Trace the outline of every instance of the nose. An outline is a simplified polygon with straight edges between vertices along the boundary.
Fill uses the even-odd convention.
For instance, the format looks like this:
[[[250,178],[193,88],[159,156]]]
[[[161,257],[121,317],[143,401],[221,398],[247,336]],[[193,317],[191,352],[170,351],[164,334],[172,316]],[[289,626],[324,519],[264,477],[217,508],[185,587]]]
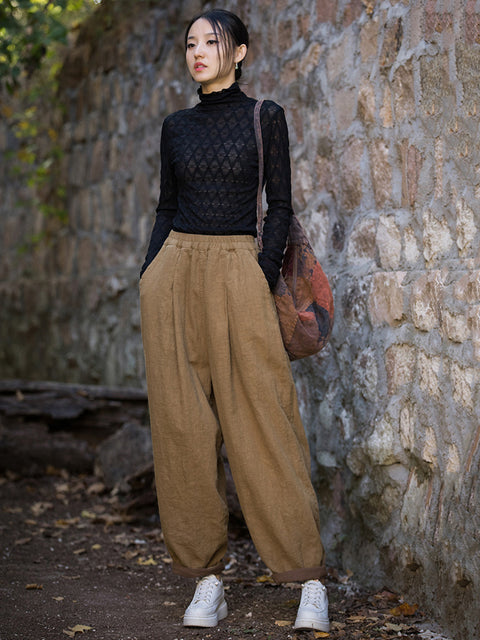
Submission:
[[[203,51],[203,47],[201,43],[199,43],[195,46],[194,51],[194,55],[195,57],[199,57],[203,56],[204,52]]]

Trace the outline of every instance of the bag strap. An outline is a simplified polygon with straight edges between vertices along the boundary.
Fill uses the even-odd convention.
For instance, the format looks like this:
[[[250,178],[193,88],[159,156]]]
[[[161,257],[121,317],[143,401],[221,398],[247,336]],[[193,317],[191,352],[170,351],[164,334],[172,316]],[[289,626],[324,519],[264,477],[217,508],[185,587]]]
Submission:
[[[263,145],[260,116],[260,112],[263,100],[258,100],[255,105],[254,114],[254,125],[257,148],[258,156],[258,165],[259,169],[258,174],[257,203],[257,242],[260,252],[263,248],[263,207],[262,202],[263,180],[264,168]]]

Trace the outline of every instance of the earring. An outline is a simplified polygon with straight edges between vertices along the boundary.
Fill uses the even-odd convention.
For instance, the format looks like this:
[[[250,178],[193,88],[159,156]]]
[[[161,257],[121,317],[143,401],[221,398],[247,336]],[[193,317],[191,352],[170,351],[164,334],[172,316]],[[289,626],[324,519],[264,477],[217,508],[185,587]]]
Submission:
[[[235,65],[235,70],[238,70],[239,68],[239,66],[237,62]]]

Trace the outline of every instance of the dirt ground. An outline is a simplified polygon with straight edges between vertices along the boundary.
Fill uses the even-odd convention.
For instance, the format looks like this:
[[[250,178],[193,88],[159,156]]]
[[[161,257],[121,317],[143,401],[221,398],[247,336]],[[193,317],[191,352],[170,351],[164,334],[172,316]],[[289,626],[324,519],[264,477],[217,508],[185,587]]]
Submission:
[[[229,614],[215,629],[195,629],[182,627],[182,615],[194,591],[194,582],[172,575],[157,516],[151,508],[128,514],[122,506],[128,497],[106,491],[104,485],[95,476],[76,476],[51,467],[44,476],[29,478],[10,473],[0,477],[0,542],[2,560],[0,580],[1,640],[52,640],[70,637],[97,640],[137,640],[238,639],[305,640],[324,637],[349,640],[399,638],[441,640],[445,637],[426,619],[417,603],[404,602],[400,595],[384,590],[378,593],[364,593],[356,587],[353,578],[331,569],[327,583],[332,627],[330,634],[294,631],[292,627],[301,590],[296,584],[277,586],[272,583],[245,531],[238,528],[232,532],[229,558],[224,577]]]

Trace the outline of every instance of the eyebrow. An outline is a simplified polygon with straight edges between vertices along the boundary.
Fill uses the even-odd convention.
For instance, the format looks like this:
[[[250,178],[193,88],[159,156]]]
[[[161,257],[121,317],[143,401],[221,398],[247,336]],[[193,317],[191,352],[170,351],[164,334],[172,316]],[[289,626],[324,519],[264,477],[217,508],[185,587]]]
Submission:
[[[214,32],[211,32],[204,35],[208,36],[217,36],[219,35]],[[194,39],[195,39],[195,36],[188,36],[187,40]]]

